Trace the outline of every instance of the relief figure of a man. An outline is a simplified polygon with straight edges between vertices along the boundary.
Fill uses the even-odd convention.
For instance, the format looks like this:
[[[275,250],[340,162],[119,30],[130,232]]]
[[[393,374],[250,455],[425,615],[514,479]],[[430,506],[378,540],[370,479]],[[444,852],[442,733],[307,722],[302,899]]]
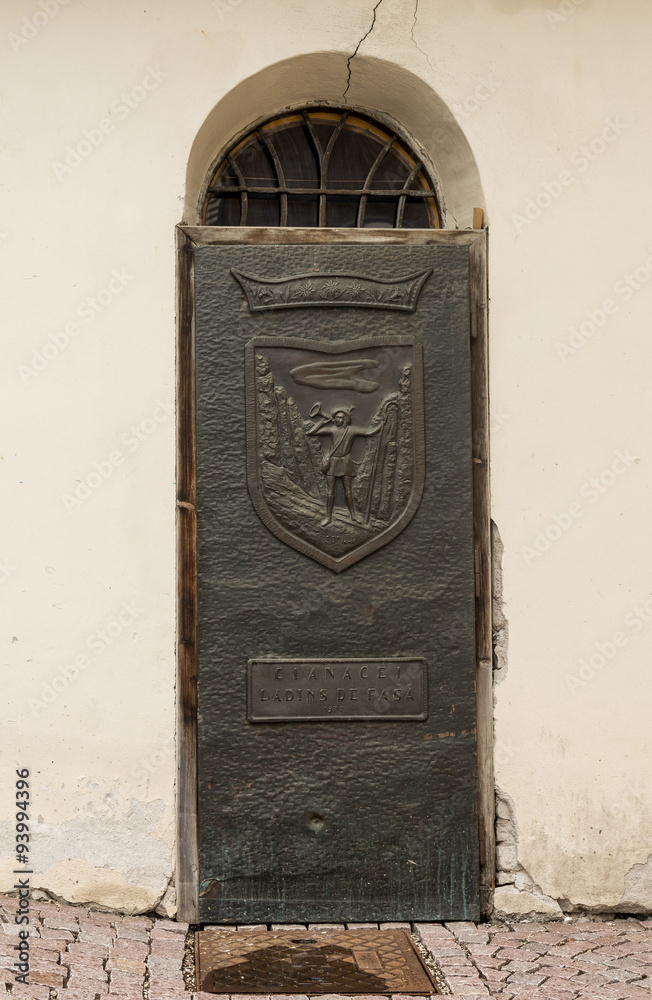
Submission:
[[[378,433],[382,427],[381,423],[368,429],[353,425],[351,421],[351,412],[349,408],[339,408],[334,410],[330,416],[326,415],[306,430],[307,435],[331,436],[332,440],[330,450],[322,460],[321,471],[327,478],[326,505],[326,513],[321,523],[322,527],[328,525],[332,520],[335,498],[336,484],[339,478],[343,485],[345,500],[351,519],[357,523],[363,523],[363,518],[355,509],[352,487],[352,478],[355,474],[355,466],[351,453],[355,439],[360,436],[369,437]]]

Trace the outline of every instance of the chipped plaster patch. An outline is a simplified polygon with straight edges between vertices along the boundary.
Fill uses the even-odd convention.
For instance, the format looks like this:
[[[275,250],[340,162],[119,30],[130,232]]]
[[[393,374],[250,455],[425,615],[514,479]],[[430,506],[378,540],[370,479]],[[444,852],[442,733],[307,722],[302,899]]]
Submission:
[[[652,909],[652,854],[648,857],[647,862],[633,865],[626,874],[623,897],[617,909],[621,912],[638,913],[649,913]]]
[[[563,913],[558,903],[550,898],[537,895],[528,891],[521,891],[513,885],[506,885],[496,888],[494,896],[494,918],[501,919],[519,918],[554,917],[561,918]]]
[[[96,904],[109,909],[131,914],[141,914],[155,909],[162,896],[161,890],[145,886],[134,886],[120,873],[107,868],[98,868],[79,858],[72,858],[54,865],[42,874],[33,874],[32,885],[47,892],[52,896],[74,904]]]
[[[174,872],[169,880],[168,885],[156,908],[156,913],[167,918],[172,918],[176,917],[177,909],[176,881]]]

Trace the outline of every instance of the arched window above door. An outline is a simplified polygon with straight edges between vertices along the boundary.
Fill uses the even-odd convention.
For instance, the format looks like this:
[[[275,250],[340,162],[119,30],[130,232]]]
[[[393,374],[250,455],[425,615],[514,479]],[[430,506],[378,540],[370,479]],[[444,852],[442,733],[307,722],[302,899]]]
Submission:
[[[356,111],[325,107],[313,107],[273,118],[251,130],[234,145],[212,172],[203,203],[202,224],[206,226],[264,226],[374,228],[441,228],[441,214],[434,185],[422,161],[404,139],[386,125]]]

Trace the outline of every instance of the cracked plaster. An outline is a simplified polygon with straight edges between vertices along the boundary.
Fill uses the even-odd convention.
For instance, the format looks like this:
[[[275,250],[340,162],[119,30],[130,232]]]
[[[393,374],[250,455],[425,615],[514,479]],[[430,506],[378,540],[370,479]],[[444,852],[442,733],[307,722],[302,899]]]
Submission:
[[[352,62],[357,55],[362,44],[369,36],[373,30],[376,22],[377,11],[384,0],[379,0],[373,8],[372,15],[372,21],[370,26],[366,33],[360,38],[352,55],[347,60],[347,82],[346,87],[343,93],[343,99],[346,103],[346,96],[351,86]]]
[[[425,59],[428,66],[432,73],[434,73],[434,68],[430,60],[428,53],[423,49],[420,46],[416,40],[415,33],[417,26],[418,15],[420,0],[415,0],[415,4],[413,16],[413,21],[410,33],[412,41],[417,49]]]

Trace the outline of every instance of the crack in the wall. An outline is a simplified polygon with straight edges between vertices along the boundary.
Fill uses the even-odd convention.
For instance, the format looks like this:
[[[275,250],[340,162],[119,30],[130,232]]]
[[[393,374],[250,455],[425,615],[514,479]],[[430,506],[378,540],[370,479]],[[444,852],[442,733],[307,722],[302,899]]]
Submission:
[[[366,33],[362,37],[357,44],[355,49],[351,56],[347,60],[347,71],[348,75],[347,80],[347,84],[343,94],[343,101],[346,101],[346,96],[350,88],[352,72],[351,64],[358,52],[362,44],[371,33],[375,25],[377,11],[383,0],[378,0],[373,9],[372,16],[372,21],[370,26]]]
[[[431,71],[434,73],[434,68],[431,63],[428,54],[420,47],[415,38],[415,30],[417,23],[418,12],[420,0],[415,0],[415,5],[413,17],[413,23],[411,29],[411,38],[413,43],[417,49],[424,57]]]

